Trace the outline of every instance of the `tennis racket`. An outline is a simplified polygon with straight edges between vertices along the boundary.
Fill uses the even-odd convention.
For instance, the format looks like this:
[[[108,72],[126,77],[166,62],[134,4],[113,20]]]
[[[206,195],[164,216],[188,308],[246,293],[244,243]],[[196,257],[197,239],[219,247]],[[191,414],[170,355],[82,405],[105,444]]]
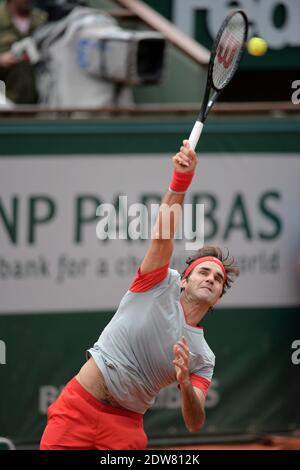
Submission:
[[[223,22],[213,44],[208,70],[208,74],[205,92],[200,113],[189,137],[189,141],[191,148],[195,149],[200,138],[205,121],[209,113],[220,94],[229,83],[237,70],[244,51],[248,33],[248,19],[245,13],[241,10],[236,10],[229,13]]]

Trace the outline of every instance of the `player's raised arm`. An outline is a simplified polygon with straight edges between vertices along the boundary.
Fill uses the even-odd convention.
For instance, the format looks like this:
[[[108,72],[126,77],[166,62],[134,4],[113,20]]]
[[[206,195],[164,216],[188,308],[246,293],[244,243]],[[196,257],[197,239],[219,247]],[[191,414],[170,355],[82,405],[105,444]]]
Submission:
[[[141,273],[151,272],[152,271],[166,265],[170,261],[173,250],[173,242],[176,228],[181,218],[181,209],[185,194],[192,180],[195,170],[197,162],[197,157],[195,151],[190,148],[189,142],[185,140],[179,152],[173,157],[173,174],[169,189],[163,198],[160,206],[158,215],[153,232],[150,246],[141,265]]]

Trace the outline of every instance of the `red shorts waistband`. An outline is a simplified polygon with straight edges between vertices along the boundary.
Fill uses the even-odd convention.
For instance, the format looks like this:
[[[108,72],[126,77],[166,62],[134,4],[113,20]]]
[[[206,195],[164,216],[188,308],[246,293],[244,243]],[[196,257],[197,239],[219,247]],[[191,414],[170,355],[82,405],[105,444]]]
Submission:
[[[116,408],[109,405],[103,403],[96,398],[87,391],[78,381],[75,376],[74,378],[70,380],[66,386],[70,390],[71,390],[79,395],[87,402],[99,411],[105,412],[111,414],[115,414],[130,417],[135,419],[138,421],[143,421],[143,414],[138,413],[124,408]]]

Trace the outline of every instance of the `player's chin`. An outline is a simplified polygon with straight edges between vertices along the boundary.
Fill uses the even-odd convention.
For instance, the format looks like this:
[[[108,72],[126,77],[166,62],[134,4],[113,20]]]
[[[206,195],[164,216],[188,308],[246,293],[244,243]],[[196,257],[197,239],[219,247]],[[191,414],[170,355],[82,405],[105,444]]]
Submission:
[[[215,292],[213,292],[208,289],[200,289],[198,292],[198,299],[204,301],[211,306],[215,305],[219,298],[219,295]]]
[[[200,288],[197,293],[197,298],[198,296],[199,300],[205,300],[209,302],[213,301],[214,297],[215,297],[214,295],[209,289],[205,288]]]
[[[207,287],[200,287],[199,290],[200,292],[210,294],[208,295],[213,295],[213,292],[211,288]]]

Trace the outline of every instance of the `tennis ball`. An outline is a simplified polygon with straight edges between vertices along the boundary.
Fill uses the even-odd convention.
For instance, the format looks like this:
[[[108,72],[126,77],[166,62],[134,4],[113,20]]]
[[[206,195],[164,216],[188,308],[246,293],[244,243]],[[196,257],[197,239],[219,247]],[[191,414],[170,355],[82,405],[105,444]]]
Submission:
[[[263,39],[259,37],[252,37],[248,42],[248,53],[254,56],[260,56],[264,55],[267,51],[268,50],[268,46],[267,42]]]

